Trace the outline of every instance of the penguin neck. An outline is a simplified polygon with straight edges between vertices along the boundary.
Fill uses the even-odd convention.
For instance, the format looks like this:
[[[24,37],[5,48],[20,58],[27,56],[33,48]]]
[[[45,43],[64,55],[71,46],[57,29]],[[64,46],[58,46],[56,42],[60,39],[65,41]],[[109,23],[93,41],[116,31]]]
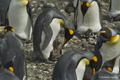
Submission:
[[[87,64],[84,58],[83,60],[81,60],[78,64],[77,68],[76,69],[77,80],[83,80],[84,75],[86,67],[86,66],[88,63]]]

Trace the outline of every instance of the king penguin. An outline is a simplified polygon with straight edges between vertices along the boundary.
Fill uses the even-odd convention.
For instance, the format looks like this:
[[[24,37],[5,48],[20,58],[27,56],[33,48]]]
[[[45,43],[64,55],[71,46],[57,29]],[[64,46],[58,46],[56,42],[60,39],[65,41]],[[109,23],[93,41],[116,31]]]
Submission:
[[[93,53],[85,51],[75,50],[68,50],[70,51],[66,51],[58,60],[54,68],[53,72],[53,76],[52,80],[83,80],[84,74],[86,67],[86,65],[89,65],[90,61],[93,57],[94,56]]]
[[[76,10],[75,9],[74,20],[74,24],[76,28],[77,34],[84,34],[88,32],[89,33],[91,32],[94,33],[100,32],[99,31],[101,28],[102,24],[101,9],[100,3],[99,0],[74,0],[73,4]]]
[[[110,12],[111,22],[114,21],[120,21],[120,7],[119,2],[120,4],[120,0],[110,0],[110,9],[109,7]]]
[[[15,60],[13,64],[14,70],[14,74],[21,80],[23,80],[25,68],[25,59],[23,45],[21,41],[16,37],[14,33],[14,29],[12,27],[8,26],[6,28],[5,26],[4,33],[5,34],[3,39],[1,40],[0,47],[1,59],[2,61],[1,66],[4,66],[7,62],[11,61],[14,56],[16,57],[14,58]]]
[[[102,57],[102,64],[106,63],[105,62],[114,58],[118,55],[120,54],[120,48],[119,50],[120,44],[120,36],[116,30],[108,27],[103,27],[100,31],[100,35],[98,37],[97,41],[97,45],[95,45],[99,47],[96,47],[100,50],[97,51],[95,51],[95,54],[99,52],[100,51],[100,53]],[[118,59],[115,64],[115,67],[113,71],[115,73],[119,73],[119,59]]]
[[[2,73],[0,73],[0,80],[19,80],[19,79],[14,73],[13,74],[14,70],[13,66],[14,60],[7,62],[2,68]]]
[[[46,60],[48,60],[48,59],[50,56],[50,54],[53,49],[53,43],[61,28],[61,27],[65,28],[65,38],[63,44],[64,45],[74,34],[74,27],[72,23],[68,21],[66,17],[58,10],[55,8],[49,8],[45,10],[38,16],[38,17],[35,23],[34,29],[33,32],[33,46],[34,52],[32,56],[35,58],[41,56]]]
[[[118,74],[112,72],[114,67],[115,63],[119,56],[116,57],[111,60],[105,62],[102,67],[100,71],[96,72],[96,73],[92,78],[91,80],[119,80]]]
[[[32,15],[31,11],[30,2],[27,0],[11,0],[10,6],[8,12],[8,17],[9,25],[13,27],[15,31],[15,35],[16,34],[22,39],[27,40],[31,39],[32,29],[33,22],[32,19]]]
[[[0,0],[0,26],[3,26],[8,25],[7,15],[7,11],[8,11],[11,0]]]

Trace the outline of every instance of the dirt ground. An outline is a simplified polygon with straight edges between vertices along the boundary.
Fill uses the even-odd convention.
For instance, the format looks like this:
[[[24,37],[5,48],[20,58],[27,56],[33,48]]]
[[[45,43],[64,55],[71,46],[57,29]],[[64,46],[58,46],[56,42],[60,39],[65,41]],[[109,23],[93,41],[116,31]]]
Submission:
[[[28,60],[27,61],[27,68],[28,80],[50,80],[52,79],[52,75],[53,69],[55,65],[56,61],[55,60],[52,64],[38,61],[32,62]],[[59,9],[68,19],[72,21],[73,19],[73,15],[74,15],[73,13],[67,14],[64,10],[65,6],[71,1],[73,0],[30,0],[32,8],[32,10],[34,21],[34,23],[36,19],[39,14],[45,9],[51,7],[55,7]],[[62,51],[64,52],[71,49],[85,50],[90,51],[94,51],[94,46],[96,42],[96,37],[94,38],[84,39],[84,38],[82,39],[78,39],[78,38],[74,36],[65,46]],[[103,20],[103,26],[116,27],[120,25],[119,23],[120,22],[110,23],[109,19],[110,21],[109,10],[109,3],[108,5],[109,0],[103,0],[105,1],[101,1],[102,8]],[[31,40],[25,43],[24,42],[24,47],[26,56],[32,53],[33,51],[33,47],[32,38]],[[64,35],[62,32],[57,38],[59,40],[61,39],[62,42]]]

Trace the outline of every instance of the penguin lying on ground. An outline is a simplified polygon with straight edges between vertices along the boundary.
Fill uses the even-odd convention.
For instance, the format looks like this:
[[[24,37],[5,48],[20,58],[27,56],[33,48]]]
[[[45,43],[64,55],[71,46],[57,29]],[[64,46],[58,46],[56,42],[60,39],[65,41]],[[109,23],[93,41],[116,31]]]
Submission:
[[[87,35],[85,37],[89,36],[90,33],[93,32],[91,33],[96,33],[101,29],[102,23],[101,8],[99,0],[74,0],[73,2],[74,10],[75,8],[74,17],[74,24],[76,28],[77,33],[76,31],[76,33],[79,37],[80,35],[81,34]]]
[[[11,3],[8,11],[8,15],[9,25],[13,27],[15,31],[15,35],[16,34],[21,38],[27,40],[31,39],[32,29],[33,22],[32,19],[32,15],[31,11],[30,2],[27,0],[11,0]]]
[[[113,59],[105,62],[103,66],[102,65],[102,69],[95,74],[92,78],[91,80],[119,80],[118,74],[112,72],[114,67],[115,63],[119,56],[118,56]]]
[[[0,26],[3,26],[8,25],[7,16],[7,11],[8,11],[11,0],[0,0]]]
[[[83,80],[84,74],[86,67],[86,65],[92,64],[90,62],[90,60],[92,60],[96,61],[95,56],[94,57],[93,53],[85,51],[74,50],[70,50],[66,52],[58,59],[58,60],[56,64],[53,72],[53,76],[52,80]]]
[[[14,65],[14,60],[7,62],[2,68],[3,70],[1,74],[0,72],[0,80],[18,80],[20,79],[16,76],[15,75],[13,72],[14,72],[13,63]]]
[[[0,46],[0,53],[1,59],[2,61],[1,66],[4,66],[7,62],[11,61],[14,56],[15,56],[15,60],[13,64],[14,70],[14,74],[21,80],[23,80],[25,68],[24,63],[25,65],[25,59],[23,46],[21,42],[15,35],[13,32],[14,32],[14,29],[12,27],[8,26],[6,28],[5,26],[4,33],[5,33],[4,37],[1,41]]]
[[[119,6],[120,0],[110,0],[110,9],[109,7],[110,12],[111,22],[116,21],[120,21],[120,4]]]
[[[119,50],[120,44],[120,36],[117,31],[111,28],[107,27],[103,27],[100,31],[100,35],[98,37],[96,46],[98,47],[96,47],[97,51],[95,51],[95,55],[96,54],[100,52],[101,56],[102,56],[102,64],[106,63],[105,62],[114,58],[120,54],[120,48]],[[114,73],[119,73],[119,60],[118,58],[115,64],[115,68],[113,70]]]
[[[61,28],[61,27],[65,28],[65,39],[63,43],[63,45],[73,36],[74,32],[74,28],[72,24],[73,23],[70,23],[62,13],[58,10],[54,8],[49,8],[47,9],[40,14],[36,21],[33,32],[33,45],[34,53],[32,55],[32,59],[35,59],[40,56],[45,59],[46,59],[47,61],[50,56],[50,54],[53,49],[53,43]]]

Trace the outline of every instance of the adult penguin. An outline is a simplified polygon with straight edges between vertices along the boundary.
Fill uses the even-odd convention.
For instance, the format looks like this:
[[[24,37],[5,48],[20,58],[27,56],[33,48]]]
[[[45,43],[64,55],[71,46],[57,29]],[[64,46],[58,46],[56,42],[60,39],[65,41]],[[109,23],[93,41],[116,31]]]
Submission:
[[[119,6],[120,0],[110,0],[110,9],[109,7],[111,19],[112,23],[114,21],[120,21],[120,4]]]
[[[95,33],[99,32],[100,28],[101,29],[102,24],[101,9],[100,3],[99,0],[74,0],[73,4],[75,8],[74,20],[74,24],[76,28],[77,32],[77,34],[86,34],[84,35],[88,36],[90,32]]]
[[[31,11],[30,2],[27,0],[11,0],[10,6],[8,11],[8,15],[9,25],[13,27],[15,31],[15,35],[16,34],[21,38],[27,40],[31,39],[32,29],[33,22],[32,24],[33,20],[32,22],[32,15]]]
[[[14,73],[13,74],[14,70],[13,66],[14,60],[12,60],[8,62],[2,67],[2,73],[0,73],[0,80],[19,80],[19,79]]]
[[[88,75],[86,76],[85,71],[87,69],[86,66],[89,65],[94,71],[94,69],[97,70],[100,68],[102,63],[101,60],[97,60],[99,59],[99,55],[93,55],[93,53],[87,51],[73,50],[68,50],[70,51],[66,51],[58,60],[54,68],[53,72],[53,76],[52,80],[83,80],[83,77],[88,77]],[[89,70],[90,71],[86,73],[88,73],[91,71]]]
[[[96,73],[92,78],[91,80],[119,80],[118,74],[112,72],[114,67],[115,63],[119,56],[118,56],[113,59],[105,62],[102,67],[100,71],[96,72]]]
[[[21,80],[23,80],[25,68],[25,59],[23,46],[21,41],[16,37],[14,33],[14,29],[12,27],[8,26],[6,28],[5,26],[4,33],[5,34],[3,39],[1,40],[0,47],[0,51],[1,55],[0,53],[2,64],[1,62],[1,66],[4,66],[7,62],[11,61],[14,56],[16,57],[14,58],[15,60],[13,64],[14,70],[14,74]]]
[[[120,54],[119,51],[120,53],[120,48],[119,50],[120,44],[120,36],[116,30],[108,27],[103,27],[100,31],[100,35],[98,37],[96,46],[99,46],[95,48],[99,49],[96,51],[95,50],[95,54],[99,52],[99,50],[102,57],[102,64],[106,63],[105,62],[114,58],[118,55]],[[119,59],[118,59],[115,64],[115,68],[116,67],[113,71],[115,73],[119,73]]]
[[[32,55],[32,60],[33,58],[36,59],[36,57],[42,56],[42,58],[46,59],[44,60],[48,60],[48,59],[50,56],[50,54],[53,49],[53,43],[61,28],[61,25],[64,29],[65,27],[65,39],[63,45],[73,36],[74,32],[74,28],[72,24],[72,23],[69,22],[66,18],[60,11],[55,8],[49,8],[45,10],[39,15],[39,16],[36,21],[35,24],[33,32],[33,45],[34,53]]]
[[[56,64],[53,72],[53,76],[52,80],[83,80],[84,74],[86,67],[86,65],[89,65],[90,61],[94,55],[93,54],[93,53],[85,51],[74,50],[70,50],[66,52],[58,59],[58,60]]]
[[[7,11],[8,11],[11,0],[0,0],[0,26],[3,26],[8,25],[7,15]]]

